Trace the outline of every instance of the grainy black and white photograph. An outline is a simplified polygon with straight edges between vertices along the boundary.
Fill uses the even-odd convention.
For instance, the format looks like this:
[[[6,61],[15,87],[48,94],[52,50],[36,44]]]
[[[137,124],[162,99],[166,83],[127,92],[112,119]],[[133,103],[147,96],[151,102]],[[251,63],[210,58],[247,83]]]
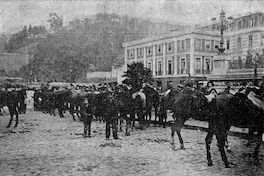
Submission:
[[[264,114],[264,1],[259,0],[37,0],[0,0],[0,176],[155,176],[257,176],[264,175],[264,150],[263,146]]]

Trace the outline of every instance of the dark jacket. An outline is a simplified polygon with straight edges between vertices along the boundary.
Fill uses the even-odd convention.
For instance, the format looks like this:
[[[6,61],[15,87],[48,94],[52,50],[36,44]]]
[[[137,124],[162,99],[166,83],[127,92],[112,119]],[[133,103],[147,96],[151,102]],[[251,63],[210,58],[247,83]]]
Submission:
[[[93,116],[93,107],[89,104],[87,104],[83,103],[80,108],[80,113],[82,118],[84,122],[91,121]]]

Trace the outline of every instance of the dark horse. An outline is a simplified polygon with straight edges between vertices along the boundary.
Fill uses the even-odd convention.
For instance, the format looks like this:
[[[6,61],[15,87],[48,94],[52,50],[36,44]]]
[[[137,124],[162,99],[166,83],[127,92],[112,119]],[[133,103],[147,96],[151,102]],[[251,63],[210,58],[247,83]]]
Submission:
[[[252,129],[256,130],[257,134],[257,142],[253,156],[258,163],[258,155],[260,146],[262,142],[263,124],[263,110],[255,105],[248,98],[247,94],[253,90],[249,90],[246,94],[238,93],[234,95],[227,94],[223,94],[219,95],[210,102],[210,113],[208,121],[209,123],[209,130],[205,140],[206,144],[207,155],[208,167],[213,165],[211,158],[210,147],[214,133],[216,136],[220,153],[223,161],[226,167],[230,167],[230,163],[229,163],[224,149],[225,143],[226,138],[227,140],[227,133],[231,126],[242,127],[248,127],[250,130],[250,136],[254,135]]]
[[[224,93],[219,95],[210,102],[206,98],[203,94],[198,91],[187,88],[182,93],[178,91],[173,91],[169,93],[169,99],[172,104],[174,123],[171,128],[172,146],[175,151],[174,138],[174,134],[176,130],[180,143],[181,149],[185,149],[184,148],[183,140],[181,136],[180,131],[184,124],[186,120],[191,117],[195,119],[200,119],[199,115],[206,117],[209,123],[208,133],[205,140],[206,144],[208,166],[212,166],[212,163],[210,149],[210,145],[212,141],[213,135],[216,135],[217,142],[222,159],[224,162],[226,167],[230,167],[230,164],[227,159],[224,147],[227,139],[227,133],[231,126],[244,127],[248,127],[257,131],[257,143],[254,154],[254,158],[258,161],[258,154],[262,139],[263,127],[263,112],[260,108],[255,105],[248,99],[247,94],[237,93],[234,96],[228,93]],[[253,132],[250,133],[253,135]]]
[[[141,129],[143,128],[144,122],[144,114],[145,116],[144,110],[146,107],[146,102],[145,95],[143,92],[137,91],[139,92],[134,92],[123,85],[120,85],[116,87],[115,93],[115,97],[117,101],[117,108],[119,115],[120,127],[123,120],[127,121],[126,122],[126,131],[125,133],[128,137],[130,134],[130,129],[135,126],[135,123],[136,115]]]
[[[187,87],[183,91],[177,90],[173,90],[167,95],[169,96],[168,101],[168,106],[172,108],[174,122],[171,127],[172,148],[175,150],[174,137],[175,132],[177,133],[180,143],[180,147],[181,149],[185,149],[182,137],[180,132],[186,121],[190,118],[196,119],[200,119],[201,116],[205,116],[206,112],[207,112],[208,102],[205,96],[200,92]]]
[[[18,123],[18,101],[17,92],[15,91],[10,91],[12,92],[6,91],[0,91],[0,105],[3,106],[7,106],[9,110],[10,114],[10,120],[7,126],[8,129],[11,126],[13,119],[14,114],[16,117],[16,122],[14,127],[17,127]]]

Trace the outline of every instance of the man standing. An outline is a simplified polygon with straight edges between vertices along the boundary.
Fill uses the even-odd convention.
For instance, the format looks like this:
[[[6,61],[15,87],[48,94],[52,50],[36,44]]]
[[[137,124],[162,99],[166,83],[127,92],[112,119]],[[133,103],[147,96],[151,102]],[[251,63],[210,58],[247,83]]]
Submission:
[[[102,104],[102,107],[104,107],[104,119],[106,122],[106,139],[108,140],[110,137],[110,133],[112,127],[113,137],[115,139],[119,139],[118,136],[118,130],[117,123],[118,119],[117,108],[117,104],[115,99],[112,94],[112,92],[105,92],[104,95],[104,100]]]
[[[88,99],[85,99],[81,106],[80,113],[81,111],[81,119],[83,120],[84,126],[84,132],[83,136],[86,137],[91,137],[91,122],[93,117],[92,113],[93,115],[93,109],[91,103],[89,103]],[[87,134],[88,132],[88,136]]]

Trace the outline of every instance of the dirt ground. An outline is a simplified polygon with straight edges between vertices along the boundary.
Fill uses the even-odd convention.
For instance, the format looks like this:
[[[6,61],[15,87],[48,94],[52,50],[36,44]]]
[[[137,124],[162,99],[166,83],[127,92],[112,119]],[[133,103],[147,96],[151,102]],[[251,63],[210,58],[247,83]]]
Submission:
[[[252,147],[245,147],[246,140],[230,136],[229,139],[233,153],[228,155],[229,160],[235,163],[232,168],[226,169],[221,159],[215,139],[212,144],[212,158],[215,166],[208,167],[206,160],[205,140],[206,133],[201,131],[183,129],[182,134],[185,144],[186,150],[182,150],[172,151],[170,143],[170,128],[155,127],[151,126],[143,131],[139,129],[133,130],[130,136],[126,137],[123,132],[119,132],[119,136],[122,140],[105,140],[105,124],[98,122],[92,122],[92,138],[82,138],[83,127],[81,122],[74,122],[68,113],[65,118],[54,117],[40,112],[28,111],[26,115],[21,115],[19,119],[19,124],[17,128],[6,129],[5,127],[9,119],[9,115],[0,116],[0,175],[4,176],[13,175],[74,175],[105,176],[150,175],[172,175],[176,176],[189,175],[211,176],[212,175],[264,175],[264,166],[263,158],[264,156],[263,147],[261,147],[260,158],[261,165],[256,166],[251,158],[244,154],[254,151]],[[178,139],[176,138],[176,145],[179,147]]]

